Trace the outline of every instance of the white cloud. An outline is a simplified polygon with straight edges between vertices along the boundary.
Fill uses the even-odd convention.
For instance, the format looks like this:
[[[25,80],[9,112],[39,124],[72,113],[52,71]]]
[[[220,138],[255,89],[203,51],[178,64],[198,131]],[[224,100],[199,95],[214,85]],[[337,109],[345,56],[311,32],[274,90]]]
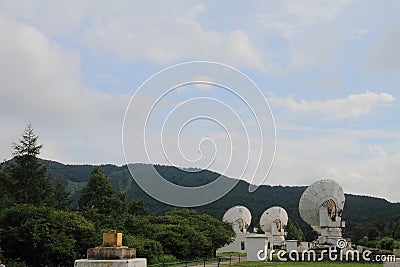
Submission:
[[[199,83],[194,84],[195,87],[199,89],[206,90],[211,90],[212,86],[213,85],[207,84],[211,82],[211,83],[214,82],[211,78],[211,77],[204,75],[194,76],[193,81],[201,82]],[[205,83],[202,83],[203,82]]]
[[[364,4],[347,6],[354,1],[327,2],[315,1],[299,2],[289,1],[271,2],[251,6],[252,13],[244,13],[242,18],[229,17],[217,10],[207,11],[207,5],[183,1],[178,4],[158,2],[154,4],[133,1],[101,2],[88,0],[76,2],[32,1],[28,2],[0,1],[0,11],[6,15],[0,17],[0,104],[0,116],[2,124],[7,126],[0,134],[0,147],[7,148],[21,134],[26,123],[31,119],[44,146],[43,156],[64,162],[83,163],[123,163],[121,147],[121,127],[123,114],[130,96],[113,94],[109,84],[118,87],[120,77],[111,70],[96,66],[87,73],[82,73],[81,63],[88,69],[93,67],[93,62],[80,62],[96,55],[106,67],[132,63],[158,69],[153,63],[160,65],[195,59],[220,61],[240,68],[247,67],[257,71],[249,73],[256,77],[262,74],[286,74],[306,71],[304,78],[316,77],[316,85],[324,84],[325,91],[318,95],[326,95],[349,83],[346,72],[349,65],[353,71],[362,63],[352,57],[353,49],[357,49],[356,57],[366,58],[372,69],[393,73],[399,68],[399,22],[390,26],[372,52],[367,42],[380,37],[380,28],[393,19],[394,10],[388,15]],[[399,149],[398,132],[387,131],[383,122],[384,130],[344,129],[293,128],[279,126],[278,145],[277,161],[272,170],[271,183],[307,185],[317,179],[325,177],[337,179],[347,192],[384,196],[399,201],[400,195],[392,189],[400,186],[398,176]],[[291,116],[301,116],[306,119],[315,114],[321,114],[330,119],[357,118],[370,114],[384,105],[395,101],[395,84],[378,76],[372,83],[387,93],[366,92],[328,100],[299,100],[293,97],[271,96],[269,100],[279,117],[280,108],[289,110]],[[266,85],[272,88],[277,87],[276,77],[265,76]],[[2,149],[0,158],[10,158],[10,149]],[[138,152],[135,161],[147,161],[147,156]],[[312,93],[299,85],[300,94],[307,96]],[[133,114],[132,123],[143,118],[142,114]],[[100,83],[110,94],[95,90]],[[299,78],[295,75],[286,78],[293,84]],[[368,37],[362,42],[353,42],[351,38]],[[371,80],[366,77],[356,85],[368,84]],[[135,133],[128,137],[134,141],[142,133]],[[254,22],[254,9],[258,11],[258,24]],[[389,12],[389,5],[376,4]],[[368,59],[362,51],[369,51],[373,54]],[[277,77],[279,86],[289,86]],[[233,167],[242,166],[237,158]],[[143,74],[146,69],[132,69]],[[244,146],[244,139],[234,136]],[[251,150],[261,147],[255,142]],[[86,80],[92,89],[81,81]],[[391,143],[381,143],[389,138]],[[139,104],[149,100],[142,98]],[[191,145],[191,135],[187,139]]]
[[[80,37],[81,42],[91,50],[105,52],[110,52],[127,61],[144,60],[148,59],[160,65],[164,65],[179,61],[186,59],[205,59],[225,62],[229,64],[247,66],[266,71],[266,66],[264,66],[262,53],[255,48],[246,33],[239,29],[225,33],[221,33],[203,29],[194,16],[183,13],[181,14],[173,14],[167,13],[163,16],[158,15],[156,16],[150,14],[145,18],[131,14],[126,17],[120,17],[107,20],[101,21],[85,29],[83,33]]]
[[[388,153],[385,149],[380,146],[371,144],[366,147],[367,153],[367,154],[373,158],[385,158],[388,154]]]
[[[0,20],[0,60],[0,117],[3,125],[7,125],[8,129],[1,134],[1,147],[11,147],[11,142],[16,140],[22,132],[27,122],[31,121],[36,128],[41,130],[38,134],[42,141],[46,141],[49,145],[44,145],[43,154],[49,156],[53,159],[71,161],[71,154],[83,156],[89,151],[93,152],[97,150],[102,151],[89,158],[95,162],[107,160],[111,157],[104,152],[113,147],[120,147],[120,133],[123,113],[129,98],[128,96],[113,96],[88,89],[81,83],[80,56],[75,51],[67,50],[36,28],[13,20],[3,16]],[[6,150],[2,150],[0,158],[8,158],[12,155]],[[118,149],[114,156],[110,158],[122,158],[122,153]],[[88,151],[76,154],[77,150]],[[81,161],[75,157],[74,161]],[[113,139],[109,137],[118,137]]]
[[[16,18],[33,26],[41,29],[51,36],[56,36],[72,34],[78,29],[90,10],[93,10],[91,6],[92,5],[91,1],[78,1],[74,2],[68,1],[51,1],[45,0],[24,2],[26,1],[18,1],[6,0],[0,2],[0,10],[11,17]]]
[[[281,97],[273,95],[269,98],[269,102],[275,107],[280,108],[286,108],[295,112],[316,112],[324,114],[333,119],[356,118],[371,113],[376,108],[380,106],[394,101],[395,99],[391,94],[370,92],[368,92],[357,94],[352,94],[345,98],[332,99],[321,101],[309,101],[305,100],[297,101],[292,98],[294,97]]]
[[[308,185],[319,179],[333,179],[339,182],[347,193],[377,196],[383,196],[392,201],[399,201],[400,193],[392,188],[400,188],[400,181],[398,177],[399,170],[398,162],[400,158],[398,132],[376,131],[356,132],[349,130],[323,129],[315,128],[313,129],[304,129],[303,134],[294,134],[289,137],[278,136],[278,145],[277,156],[270,176],[266,182],[270,184],[293,185]],[[393,138],[384,143],[374,144],[370,139],[381,140],[382,136]],[[385,147],[395,148],[391,154]]]
[[[348,7],[355,1],[332,1],[328,2],[324,1],[287,1],[276,1],[266,2],[258,7],[257,19],[260,32],[267,36],[267,40],[281,40],[281,44],[277,50],[271,52],[277,57],[281,57],[281,54],[287,55],[275,63],[275,69],[277,74],[283,74],[303,72],[311,69],[316,66],[321,67],[328,66],[337,59],[337,55],[351,34],[348,23],[342,23],[342,20],[348,20],[346,13],[352,7]],[[357,11],[352,12],[357,14]]]
[[[335,19],[336,15],[342,11],[347,6],[354,1],[349,0],[347,1],[332,1],[328,2],[324,1],[289,1],[269,2],[265,7],[260,9],[258,16],[259,23],[265,27],[278,32],[282,37],[289,39],[293,38],[296,35],[301,34],[308,29],[316,24]]]
[[[0,66],[0,74],[1,88],[0,95],[2,103],[1,108],[2,113],[7,113],[11,116],[17,116],[22,114],[28,117],[31,115],[51,117],[62,120],[69,116],[66,110],[70,110],[71,113],[86,114],[90,113],[90,106],[85,105],[82,100],[85,92],[79,82],[80,71],[77,67],[79,64],[79,55],[71,51],[64,50],[56,43],[45,36],[36,28],[26,25],[2,17],[0,18],[1,30],[0,55],[2,59]]]
[[[400,43],[400,20],[397,20],[397,22],[390,25],[386,30],[382,38],[378,41],[371,54],[367,60],[369,64],[369,68],[373,70],[377,70],[384,73],[397,73],[400,69],[400,49],[398,48]]]
[[[353,32],[352,39],[357,40],[361,40],[363,36],[364,35],[370,32],[370,30],[366,29],[357,29],[359,30],[354,30]]]
[[[21,4],[10,2],[0,4],[5,11],[15,17],[30,21],[49,35],[58,37],[73,36],[73,40],[93,51],[97,51],[101,55],[113,55],[127,61],[144,61],[148,60],[159,65],[172,64],[184,60],[196,59],[218,61],[233,65],[249,67],[264,71],[269,71],[271,67],[265,63],[263,52],[256,47],[246,32],[238,26],[224,32],[204,28],[196,18],[207,10],[203,4],[195,4],[183,1],[179,5],[167,3],[158,3],[154,5],[144,2],[123,2],[113,3],[93,1],[84,1],[72,5],[49,2]]]

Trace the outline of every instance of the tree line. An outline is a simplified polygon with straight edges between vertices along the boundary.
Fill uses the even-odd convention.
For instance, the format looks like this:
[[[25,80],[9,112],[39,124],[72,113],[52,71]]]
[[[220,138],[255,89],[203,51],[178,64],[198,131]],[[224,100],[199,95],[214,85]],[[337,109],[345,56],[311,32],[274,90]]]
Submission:
[[[174,209],[161,216],[150,215],[144,207],[142,200],[127,201],[127,192],[115,192],[108,177],[99,166],[93,169],[78,201],[78,207],[71,209],[71,193],[61,180],[51,180],[46,176],[47,166],[38,160],[42,146],[38,144],[38,139],[30,123],[21,138],[13,145],[13,159],[1,165],[0,174],[0,255],[8,266],[72,266],[75,259],[84,258],[87,249],[101,244],[102,233],[111,230],[116,230],[123,233],[123,245],[136,248],[138,257],[146,257],[149,263],[168,262],[178,259],[189,259],[214,257],[216,249],[230,243],[235,235],[230,225],[208,215],[181,209]]]
[[[226,210],[235,205],[244,205],[251,211],[253,218],[250,228],[257,227],[261,214],[268,208],[275,206],[282,206],[288,213],[289,219],[300,226],[304,234],[304,239],[308,241],[315,240],[316,234],[311,227],[301,219],[298,209],[299,200],[306,187],[302,186],[276,186],[262,185],[254,192],[248,192],[248,183],[240,180],[237,185],[228,193],[217,201],[193,209],[199,212],[211,215],[216,218],[221,218]],[[368,236],[373,239],[381,239],[385,237],[398,238],[394,231],[388,229],[396,230],[395,224],[400,223],[400,203],[391,203],[384,199],[375,197],[346,194],[346,201],[343,213],[343,217],[346,222],[346,227],[344,231],[344,237],[352,239],[353,243],[364,241],[363,237]],[[117,166],[109,164],[100,166],[110,179],[115,190],[120,191],[127,191],[127,200],[142,199],[146,208],[151,214],[163,215],[168,211],[172,210],[172,207],[156,200],[147,195],[133,180],[126,166]],[[130,165],[134,172],[150,179],[155,168],[161,175],[172,183],[183,186],[197,186],[206,184],[216,179],[232,179],[227,177],[220,177],[220,174],[206,170],[188,173],[176,167],[135,163]],[[41,160],[50,166],[46,174],[52,179],[60,178],[68,182],[73,193],[73,205],[77,207],[82,188],[94,166],[90,165],[65,165],[57,162]],[[376,232],[369,229],[376,227]],[[374,232],[379,235],[374,237]]]

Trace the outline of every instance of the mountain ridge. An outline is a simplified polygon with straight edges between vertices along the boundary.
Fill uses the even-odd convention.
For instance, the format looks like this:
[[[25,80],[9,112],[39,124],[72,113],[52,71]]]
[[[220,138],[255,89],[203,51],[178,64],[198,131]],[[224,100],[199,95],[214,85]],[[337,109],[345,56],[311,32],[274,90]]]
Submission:
[[[88,164],[90,163],[76,164],[62,163],[57,161],[44,159],[40,159],[43,163],[51,164],[49,169],[51,172],[54,168],[55,170],[54,165],[61,165],[62,167],[67,169],[72,168],[84,168],[86,169],[85,173],[85,177],[82,177],[81,182],[86,182],[90,173],[91,169],[95,167],[95,166],[99,166],[107,170],[109,167],[114,168],[124,168],[128,169],[128,165],[154,166],[164,168],[175,168],[180,170],[193,169],[199,170],[199,172],[204,171],[221,176],[218,172],[207,170],[203,170],[196,168],[185,168],[177,167],[169,165],[155,164],[155,165],[147,163],[132,163],[120,165],[110,163],[100,164]],[[382,197],[370,195],[364,195],[353,193],[345,193],[346,196],[351,196],[371,198],[385,201],[392,204],[400,204],[400,202],[392,202]],[[307,188],[309,185],[285,185],[260,185],[263,186],[280,187]],[[250,185],[250,183],[233,177],[224,176],[227,178],[245,182]]]
[[[290,220],[297,222],[306,234],[312,235],[311,228],[301,219],[298,209],[299,199],[307,186],[262,185],[253,193],[248,192],[249,182],[238,180],[236,186],[224,196],[212,203],[200,207],[190,208],[199,212],[208,214],[221,219],[225,211],[234,205],[244,205],[251,211],[253,218],[251,226],[257,226],[262,212],[272,206],[281,206],[287,210]],[[151,197],[140,188],[129,172],[127,165],[99,164],[94,165],[88,164],[65,164],[55,161],[41,159],[40,161],[48,166],[47,175],[50,179],[59,179],[67,183],[68,187],[71,191],[74,207],[77,208],[77,201],[92,169],[96,166],[100,166],[109,178],[113,187],[116,192],[126,191],[128,200],[142,199],[149,213],[155,215],[162,215],[176,207],[162,203]],[[383,198],[350,194],[346,194],[346,201],[342,217],[348,222],[344,234],[357,240],[368,234],[368,229],[372,226],[383,232],[385,223],[400,223],[400,203],[393,203]],[[176,167],[163,165],[154,165],[155,169],[164,177],[171,182],[183,186],[197,186],[207,184],[220,176],[218,173],[206,170],[198,172],[186,172]],[[151,179],[151,175],[148,171],[153,165],[140,163],[131,163],[137,173]],[[236,179],[223,176],[222,179]]]

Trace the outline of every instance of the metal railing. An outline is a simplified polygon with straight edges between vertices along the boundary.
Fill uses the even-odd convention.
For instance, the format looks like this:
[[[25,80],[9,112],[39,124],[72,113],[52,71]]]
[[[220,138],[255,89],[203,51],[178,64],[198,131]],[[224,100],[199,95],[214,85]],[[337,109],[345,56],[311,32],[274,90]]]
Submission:
[[[182,260],[171,262],[163,262],[155,264],[148,265],[148,267],[182,267],[197,266],[201,266],[205,267],[210,265],[220,267],[221,263],[223,263],[226,265],[230,265],[233,263],[237,262],[241,262],[241,259],[243,259],[243,256],[239,255],[228,255],[226,256],[222,256],[214,258],[199,259],[191,260]]]

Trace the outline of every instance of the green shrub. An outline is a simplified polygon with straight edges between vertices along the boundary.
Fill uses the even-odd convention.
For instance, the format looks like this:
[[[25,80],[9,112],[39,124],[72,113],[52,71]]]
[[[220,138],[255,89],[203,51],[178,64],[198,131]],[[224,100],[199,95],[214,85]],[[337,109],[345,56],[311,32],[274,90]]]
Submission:
[[[12,259],[9,259],[5,260],[4,264],[8,267],[28,267],[28,265],[24,262],[17,259],[17,260]]]
[[[4,251],[3,253],[6,258],[19,259],[16,263],[25,262],[32,266],[58,266],[62,264],[65,266],[72,266],[75,259],[79,258],[86,253],[86,249],[92,245],[92,239],[94,231],[94,225],[76,213],[61,211],[46,207],[36,207],[32,205],[16,205],[0,212],[0,224],[1,246]]]
[[[125,246],[136,249],[136,256],[139,258],[147,258],[148,264],[152,264],[159,263],[161,258],[164,256],[163,248],[161,244],[157,241],[150,239],[135,236],[131,235],[126,235],[124,236],[124,240],[123,242]]]
[[[378,245],[379,245],[381,249],[390,250],[394,249],[393,248],[394,242],[395,240],[393,238],[389,237],[385,237],[380,240],[379,239]]]
[[[164,255],[160,257],[159,258],[159,262],[162,263],[176,263],[177,261],[176,257],[172,255]]]

